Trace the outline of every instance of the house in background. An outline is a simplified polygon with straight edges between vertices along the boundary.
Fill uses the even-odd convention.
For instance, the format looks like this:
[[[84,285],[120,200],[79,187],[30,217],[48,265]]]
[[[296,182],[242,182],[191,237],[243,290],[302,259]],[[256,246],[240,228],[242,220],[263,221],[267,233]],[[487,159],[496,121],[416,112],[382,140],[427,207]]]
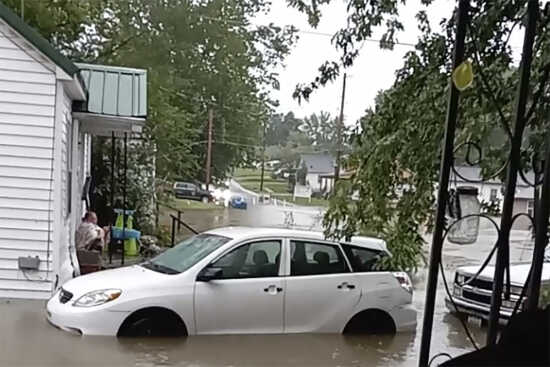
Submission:
[[[24,298],[47,299],[63,283],[79,273],[74,247],[74,233],[86,208],[82,200],[84,184],[91,171],[91,139],[96,135],[118,136],[140,132],[146,118],[146,72],[142,70],[89,65],[77,65],[66,58],[8,8],[0,2],[0,298]]]
[[[310,187],[312,193],[323,193],[330,192],[334,184],[334,177],[336,162],[335,158],[331,154],[324,152],[326,153],[319,153],[301,154],[299,166],[300,168],[304,167],[306,169],[305,184]]]
[[[493,202],[498,202],[500,211],[502,211],[503,189],[503,182],[497,178],[492,178],[483,182],[481,174],[481,168],[476,166],[457,166],[455,168],[458,175],[451,171],[450,185],[463,186],[468,186],[478,188],[478,197],[479,201],[488,203]],[[516,184],[516,192],[513,211],[513,215],[521,213],[526,213],[533,217],[534,213],[534,188],[530,186],[519,177]],[[529,219],[523,217],[519,217],[514,224],[514,229],[524,230],[529,229],[530,223]],[[526,179],[530,182],[534,182],[534,175],[532,171],[526,174]]]

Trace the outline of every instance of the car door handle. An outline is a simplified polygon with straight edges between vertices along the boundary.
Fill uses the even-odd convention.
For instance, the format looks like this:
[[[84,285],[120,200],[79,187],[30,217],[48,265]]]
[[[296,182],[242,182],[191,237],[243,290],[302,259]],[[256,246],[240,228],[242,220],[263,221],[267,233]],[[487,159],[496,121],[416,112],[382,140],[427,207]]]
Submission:
[[[355,289],[355,285],[351,284],[346,283],[348,282],[344,282],[336,287],[339,289]]]
[[[283,289],[282,287],[278,287],[274,285],[270,285],[269,287],[265,288],[264,287],[264,292],[274,294],[276,294],[283,291]]]

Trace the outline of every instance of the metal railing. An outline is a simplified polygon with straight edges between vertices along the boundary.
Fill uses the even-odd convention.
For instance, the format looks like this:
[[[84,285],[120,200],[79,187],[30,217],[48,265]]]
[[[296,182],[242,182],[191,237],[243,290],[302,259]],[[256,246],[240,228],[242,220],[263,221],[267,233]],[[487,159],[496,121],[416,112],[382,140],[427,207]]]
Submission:
[[[199,232],[182,220],[182,217],[183,211],[178,210],[173,208],[169,208],[177,212],[177,216],[170,214],[171,222],[171,246],[172,248],[175,244],[176,236],[179,232],[181,230],[181,226],[183,226],[194,234],[198,234]]]

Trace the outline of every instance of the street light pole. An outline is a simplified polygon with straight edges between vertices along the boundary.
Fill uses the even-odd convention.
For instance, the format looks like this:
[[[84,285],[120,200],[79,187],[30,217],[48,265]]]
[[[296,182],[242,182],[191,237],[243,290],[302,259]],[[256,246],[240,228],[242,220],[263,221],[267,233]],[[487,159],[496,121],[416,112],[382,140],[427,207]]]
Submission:
[[[211,179],[211,165],[212,145],[212,141],[213,119],[213,110],[211,107],[208,112],[208,125],[207,148],[207,154],[205,171],[206,171],[206,189],[208,192]]]
[[[263,193],[264,179],[265,165],[265,161],[266,141],[266,127],[265,120],[262,124],[263,128],[263,134],[262,153],[262,157],[261,174],[260,189],[260,193]]]

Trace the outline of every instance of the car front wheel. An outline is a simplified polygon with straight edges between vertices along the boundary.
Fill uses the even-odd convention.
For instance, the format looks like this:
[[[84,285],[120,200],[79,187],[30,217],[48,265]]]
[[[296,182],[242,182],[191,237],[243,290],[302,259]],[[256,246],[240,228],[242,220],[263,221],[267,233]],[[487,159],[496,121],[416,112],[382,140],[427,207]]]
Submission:
[[[152,307],[154,308],[143,309],[132,314],[124,321],[119,330],[116,336],[123,337],[136,337],[159,336],[165,337],[170,336],[174,337],[187,335],[187,328],[179,316],[173,312],[167,309]]]
[[[201,198],[202,203],[207,204],[209,201],[208,197],[204,196]]]

